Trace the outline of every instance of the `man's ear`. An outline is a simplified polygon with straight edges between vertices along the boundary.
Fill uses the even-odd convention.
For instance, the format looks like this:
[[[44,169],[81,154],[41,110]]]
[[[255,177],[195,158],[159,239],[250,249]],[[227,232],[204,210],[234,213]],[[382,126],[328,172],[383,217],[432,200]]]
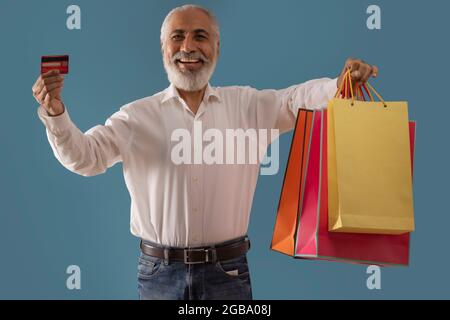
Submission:
[[[221,56],[220,55],[220,40],[218,40],[217,43],[217,57]]]

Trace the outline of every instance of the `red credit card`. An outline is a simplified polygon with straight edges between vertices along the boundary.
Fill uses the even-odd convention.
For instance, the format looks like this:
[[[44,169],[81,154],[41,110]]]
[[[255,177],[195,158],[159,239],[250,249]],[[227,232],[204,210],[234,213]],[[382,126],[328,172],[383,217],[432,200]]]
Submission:
[[[53,56],[42,56],[41,61],[41,74],[43,74],[51,70],[55,70],[55,69],[60,71],[60,74],[68,74],[69,72],[69,56],[67,55],[57,55]]]

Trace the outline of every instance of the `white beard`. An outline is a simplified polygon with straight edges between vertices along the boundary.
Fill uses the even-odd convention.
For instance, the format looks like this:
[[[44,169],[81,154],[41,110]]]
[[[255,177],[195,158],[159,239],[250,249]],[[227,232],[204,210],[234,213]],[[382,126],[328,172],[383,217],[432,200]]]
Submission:
[[[173,62],[170,58],[166,58],[165,54],[163,54],[164,67],[167,74],[169,82],[177,88],[182,90],[191,92],[194,91],[198,91],[204,88],[208,83],[215,69],[216,61],[212,63],[205,60],[203,66],[199,70],[195,71],[181,71],[176,64],[176,62]]]

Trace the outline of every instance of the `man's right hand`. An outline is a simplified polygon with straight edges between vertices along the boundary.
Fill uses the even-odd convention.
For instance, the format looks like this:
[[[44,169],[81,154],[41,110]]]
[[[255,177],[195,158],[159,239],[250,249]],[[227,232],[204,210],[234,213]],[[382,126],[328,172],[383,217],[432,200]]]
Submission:
[[[62,114],[64,111],[64,107],[61,95],[62,90],[64,82],[64,77],[60,75],[58,70],[52,70],[48,72],[39,76],[32,88],[33,95],[37,102],[44,107],[48,114],[52,116],[56,116]]]

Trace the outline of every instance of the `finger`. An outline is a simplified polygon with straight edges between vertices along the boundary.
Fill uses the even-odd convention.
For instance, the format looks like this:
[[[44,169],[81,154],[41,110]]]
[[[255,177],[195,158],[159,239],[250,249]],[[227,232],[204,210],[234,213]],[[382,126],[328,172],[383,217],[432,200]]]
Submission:
[[[40,94],[45,86],[43,82],[39,82],[41,83],[38,83],[34,91],[33,91],[35,96]]]
[[[44,83],[42,78],[40,77],[37,81],[34,86],[33,91],[35,94],[39,94],[43,87],[44,87]]]
[[[353,60],[350,62],[350,66],[351,72],[354,72],[359,70],[361,64],[360,60]]]
[[[352,60],[350,63],[350,68],[351,72],[350,74],[352,79],[352,83],[354,83],[358,82],[361,76],[361,71],[359,70],[361,66],[361,64],[359,60]]]
[[[60,82],[64,81],[64,77],[60,76],[52,76],[54,77],[50,77],[43,79],[43,83],[46,85],[48,85],[56,82]]]
[[[47,92],[50,92],[54,90],[52,89],[59,88],[63,87],[63,82],[61,81],[57,82],[55,82],[51,84],[47,85],[46,85],[45,89],[46,87]]]
[[[51,96],[48,94],[46,94],[45,99],[44,97],[43,104],[44,104],[48,106],[49,105],[51,100]]]
[[[35,82],[32,87],[32,89],[33,93],[34,93],[40,90],[40,88],[39,87],[42,81],[42,76],[40,75]]]
[[[376,78],[378,75],[378,67],[374,65],[373,67],[372,65],[372,76]]]
[[[352,65],[356,60],[357,59],[349,58],[346,61],[345,65],[345,69],[348,70],[350,69],[351,70]]]
[[[63,83],[64,79],[65,78],[61,76],[57,76],[55,77],[47,78],[40,80],[42,81],[37,82],[33,90],[33,92],[35,95],[39,94],[39,93],[44,87],[53,83]]]
[[[63,87],[63,85],[58,85],[56,86],[50,90],[47,91],[47,95],[48,94],[52,97],[59,97],[60,92]]]
[[[54,70],[51,70],[41,75],[41,76],[43,79],[49,77],[57,75],[61,74],[60,73],[60,71],[56,69],[52,69]]]
[[[361,84],[367,82],[372,73],[372,67],[369,65],[365,65],[364,68],[364,73],[362,74],[360,82]]]
[[[38,102],[42,104],[44,100],[47,93],[47,92],[46,88],[44,88],[37,94],[36,98]]]
[[[35,82],[32,87],[32,91],[35,92],[36,90],[36,88],[38,84],[40,81],[41,77],[39,76],[37,80]]]
[[[351,72],[351,78],[353,83],[356,83],[360,81],[361,77],[361,72],[360,70],[356,70],[356,71]]]

